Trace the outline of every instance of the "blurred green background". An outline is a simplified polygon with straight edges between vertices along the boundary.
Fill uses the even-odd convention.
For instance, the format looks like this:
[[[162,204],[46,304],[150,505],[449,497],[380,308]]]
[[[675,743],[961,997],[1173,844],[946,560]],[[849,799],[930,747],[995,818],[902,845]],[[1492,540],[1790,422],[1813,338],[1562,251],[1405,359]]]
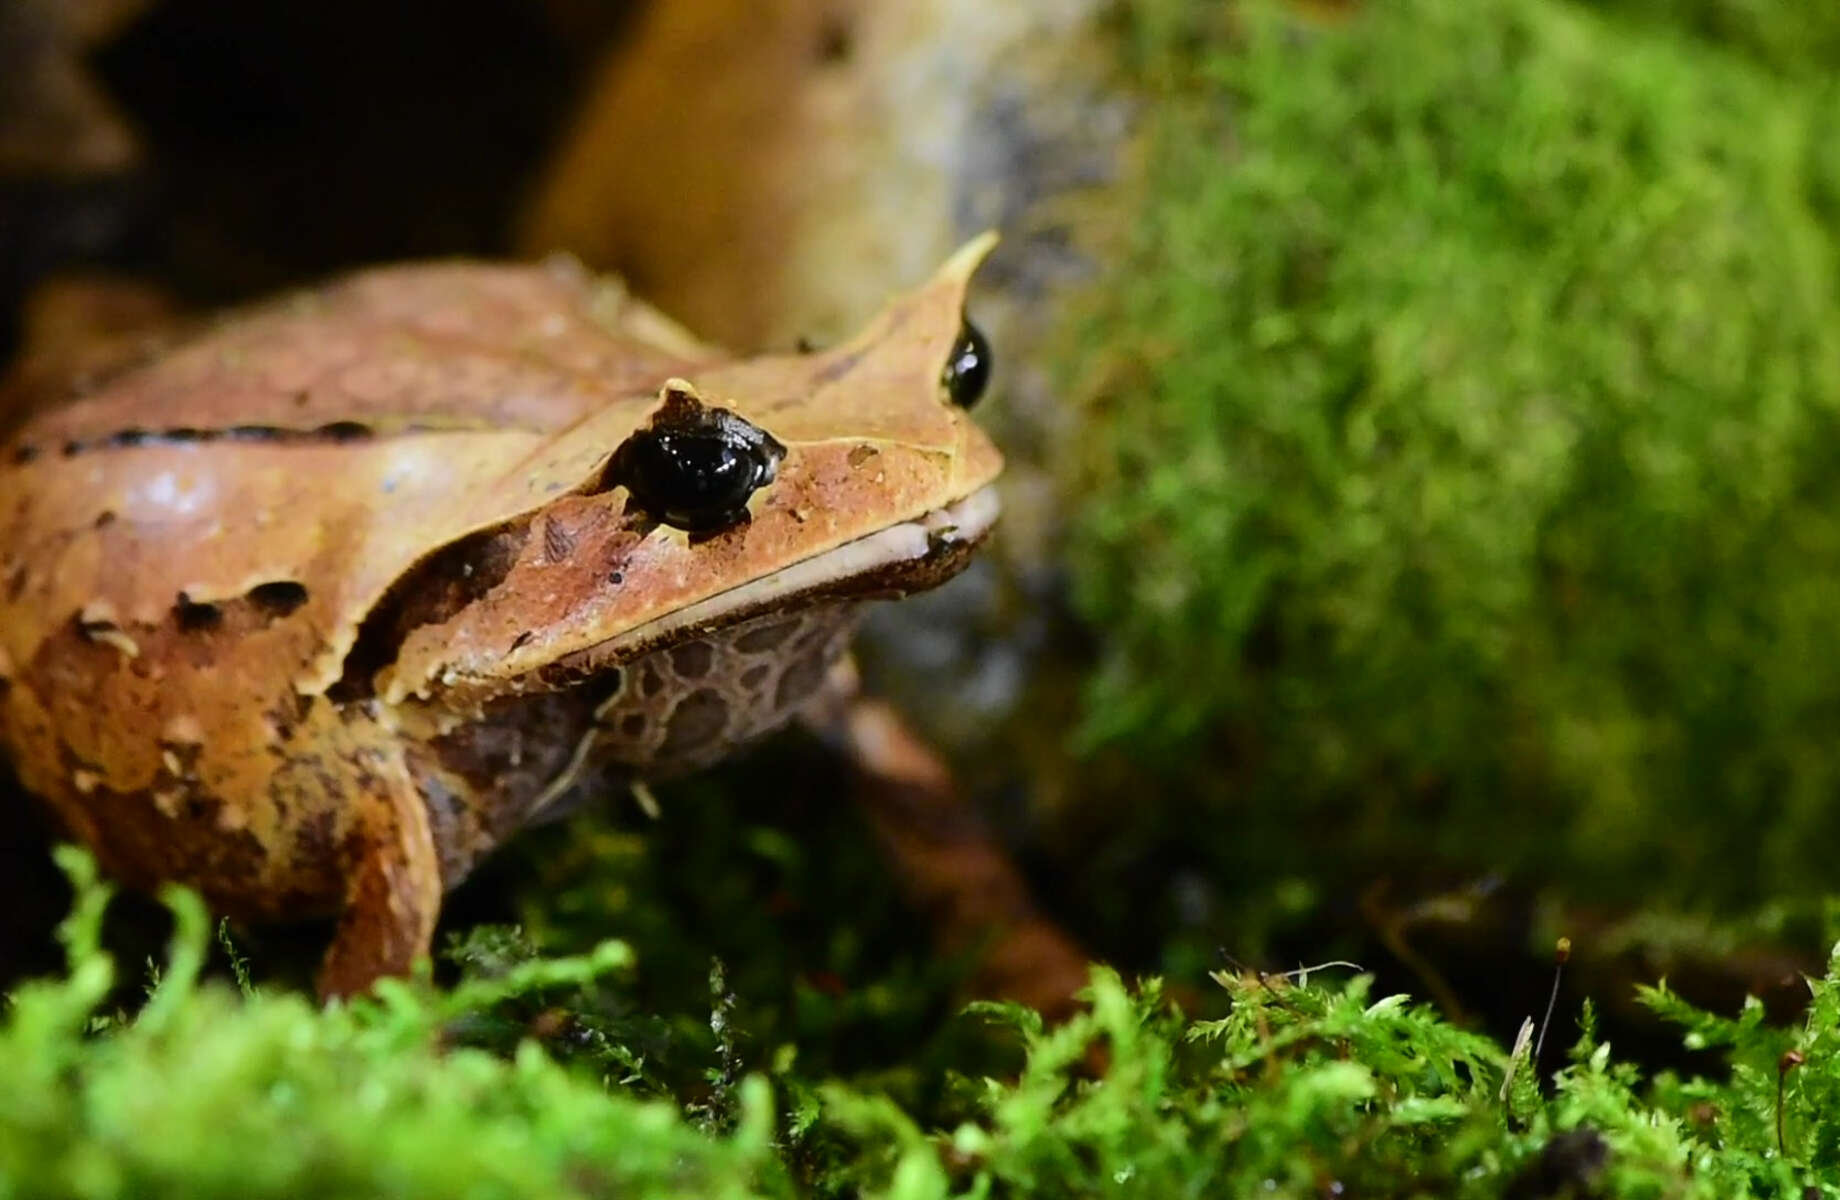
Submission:
[[[1813,6],[1740,4],[1396,3],[1305,21],[1293,8],[1137,3],[1125,23],[1128,62],[1156,99],[1144,197],[1116,283],[1079,321],[1063,375],[1083,401],[1080,452],[1068,465],[1074,597],[1096,646],[1081,692],[1079,751],[1115,760],[1156,803],[1155,836],[1179,838],[1208,879],[1238,895],[1294,876],[1320,894],[1375,877],[1492,871],[1585,904],[1736,912],[1825,893],[1840,825],[1833,620],[1840,609],[1840,343],[1834,338],[1839,182],[1832,69],[1840,16]]]

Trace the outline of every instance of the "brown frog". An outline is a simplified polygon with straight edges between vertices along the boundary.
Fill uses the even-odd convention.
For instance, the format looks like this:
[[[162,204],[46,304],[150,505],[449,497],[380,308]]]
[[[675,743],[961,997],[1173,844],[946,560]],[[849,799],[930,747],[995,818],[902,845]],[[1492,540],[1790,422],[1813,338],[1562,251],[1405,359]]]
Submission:
[[[968,244],[920,288],[893,301],[855,339],[827,351],[737,359],[705,345],[623,290],[573,267],[448,263],[372,270],[217,321],[149,354],[18,372],[7,400],[19,419],[0,445],[0,743],[23,784],[129,885],[191,884],[223,913],[253,921],[339,914],[320,982],[326,994],[354,993],[427,952],[443,894],[514,831],[600,789],[689,771],[782,724],[818,692],[864,601],[930,588],[957,572],[994,522],[1000,455],[964,411],[983,388],[989,352],[962,315],[967,281],[994,238]]]

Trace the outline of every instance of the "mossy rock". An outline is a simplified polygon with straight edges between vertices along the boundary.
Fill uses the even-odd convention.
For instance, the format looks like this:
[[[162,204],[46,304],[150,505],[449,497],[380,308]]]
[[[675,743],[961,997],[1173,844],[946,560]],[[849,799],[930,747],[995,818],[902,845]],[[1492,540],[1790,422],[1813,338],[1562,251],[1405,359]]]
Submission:
[[[1693,27],[1748,29],[1741,53],[1661,25],[1662,4],[1583,7],[1540,0],[1374,2],[1327,24],[1264,3],[1234,9],[1145,0],[1126,24],[1135,69],[1155,98],[1146,194],[1127,264],[1082,326],[1066,377],[1082,393],[1087,439],[1074,475],[1077,604],[1101,640],[1080,743],[1123,759],[1170,799],[1152,818],[1210,845],[1218,874],[1344,876],[1410,860],[1419,871],[1503,869],[1621,901],[1751,903],[1766,893],[1822,890],[1840,834],[1840,757],[1832,752],[1840,679],[1831,649],[1840,625],[1840,151],[1831,135],[1836,88],[1791,68],[1840,33],[1840,19],[1762,15],[1780,6],[1699,4]]]

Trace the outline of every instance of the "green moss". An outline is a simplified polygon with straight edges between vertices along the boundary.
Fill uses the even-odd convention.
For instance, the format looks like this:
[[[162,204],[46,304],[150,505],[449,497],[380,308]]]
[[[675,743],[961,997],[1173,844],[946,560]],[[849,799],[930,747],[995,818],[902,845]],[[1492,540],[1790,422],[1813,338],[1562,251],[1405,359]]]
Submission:
[[[972,1032],[949,1023],[969,963],[937,955],[927,926],[906,909],[867,826],[847,801],[849,783],[826,769],[835,763],[790,739],[756,750],[712,773],[661,788],[662,820],[594,811],[521,837],[492,867],[480,890],[513,896],[516,907],[492,917],[514,919],[546,953],[583,953],[612,932],[631,945],[640,963],[623,995],[610,998],[603,1015],[620,1037],[644,1044],[652,1076],[674,1088],[712,1068],[717,1047],[708,1026],[711,959],[720,960],[737,1006],[733,1022],[746,1032],[739,1049],[750,1070],[785,1055],[795,1057],[802,1071],[824,1074],[876,1072],[911,1103],[938,1089],[929,1066],[941,1055],[974,1055]],[[762,778],[776,781],[768,797],[758,787]]]
[[[503,1196],[752,1196],[788,1193],[771,1153],[773,1106],[763,1080],[741,1085],[733,1134],[701,1132],[669,1101],[635,1099],[560,1066],[529,1040],[505,1057],[450,1043],[450,1025],[511,998],[560,987],[577,987],[630,964],[631,954],[615,942],[581,958],[528,963],[493,982],[478,981],[442,995],[424,985],[387,985],[377,1000],[321,1012],[299,994],[252,994],[196,981],[210,933],[201,903],[187,892],[171,897],[179,926],[171,961],[134,1019],[110,1018],[97,1011],[115,972],[96,944],[105,895],[81,855],[67,855],[80,891],[77,910],[64,929],[73,969],[66,978],[30,984],[11,996],[0,1030],[6,1085],[0,1089],[0,1197]]]
[[[1831,70],[1840,57],[1840,10],[1831,5],[1798,3],[1793,0],[1599,0],[1595,7],[1641,19],[1663,34],[1684,33],[1711,45],[1748,56],[1760,63],[1785,73],[1818,75]]]
[[[1077,601],[1104,641],[1089,693],[1083,744],[1116,748],[1237,839],[1218,861],[1270,876],[1332,851],[1334,829],[1366,856],[1461,864],[1564,873],[1600,895],[1658,901],[1656,890],[1733,902],[1826,879],[1826,847],[1840,842],[1840,760],[1831,753],[1840,677],[1827,662],[1840,579],[1840,294],[1831,86],[1787,80],[1721,48],[1549,0],[1392,0],[1335,25],[1304,25],[1261,3],[1224,22],[1210,6],[1139,0],[1126,24],[1135,69],[1153,94],[1147,193],[1121,283],[1102,298],[1068,376],[1086,384],[1087,454],[1077,473]],[[1324,834],[1302,847],[1285,834],[1303,814]],[[1757,18],[1770,37],[1796,41],[1803,24]]]
[[[1151,980],[1134,989],[1103,968],[1093,974],[1089,1010],[1053,1030],[1014,1006],[976,1005],[969,1017],[1010,1031],[1025,1051],[1020,1071],[996,1078],[947,1074],[954,1101],[919,1112],[868,1078],[803,1073],[789,1060],[743,1074],[726,1047],[705,1088],[665,1089],[646,1099],[636,1056],[592,1029],[598,991],[625,989],[631,954],[615,943],[578,958],[535,959],[506,936],[479,940],[467,953],[493,970],[442,994],[423,982],[386,985],[375,1000],[320,1011],[301,998],[198,981],[211,931],[195,896],[171,894],[178,930],[164,972],[134,1016],[99,1012],[115,969],[96,941],[106,894],[85,857],[70,853],[78,906],[64,928],[70,971],[16,991],[0,1019],[7,1087],[0,1090],[0,1197],[307,1196],[860,1196],[892,1198],[1261,1195],[1786,1197],[1837,1194],[1811,1182],[1840,1170],[1840,955],[1818,984],[1801,1030],[1767,1029],[1754,1003],[1733,1020],[1701,1012],[1659,987],[1645,997],[1695,1048],[1714,1048],[1729,1062],[1729,1083],[1664,1076],[1648,1082],[1595,1038],[1588,1008],[1568,1062],[1558,1068],[1453,1027],[1402,996],[1373,998],[1370,978],[1327,967],[1305,979],[1217,974],[1231,1006],[1220,1021],[1187,1020]],[[718,1040],[737,1009],[713,979]],[[527,1004],[553,1017],[497,1039]]]

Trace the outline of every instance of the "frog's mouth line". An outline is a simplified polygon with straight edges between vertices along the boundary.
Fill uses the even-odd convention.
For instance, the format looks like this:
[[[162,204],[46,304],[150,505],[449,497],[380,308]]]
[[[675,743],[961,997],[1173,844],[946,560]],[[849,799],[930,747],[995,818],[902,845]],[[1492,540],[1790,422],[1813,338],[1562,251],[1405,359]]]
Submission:
[[[963,570],[972,552],[994,526],[1002,508],[994,485],[986,485],[961,500],[792,564],[746,584],[711,596],[611,638],[588,651],[597,659],[625,660],[665,644],[769,610],[795,611],[825,601],[892,598],[931,588]]]

